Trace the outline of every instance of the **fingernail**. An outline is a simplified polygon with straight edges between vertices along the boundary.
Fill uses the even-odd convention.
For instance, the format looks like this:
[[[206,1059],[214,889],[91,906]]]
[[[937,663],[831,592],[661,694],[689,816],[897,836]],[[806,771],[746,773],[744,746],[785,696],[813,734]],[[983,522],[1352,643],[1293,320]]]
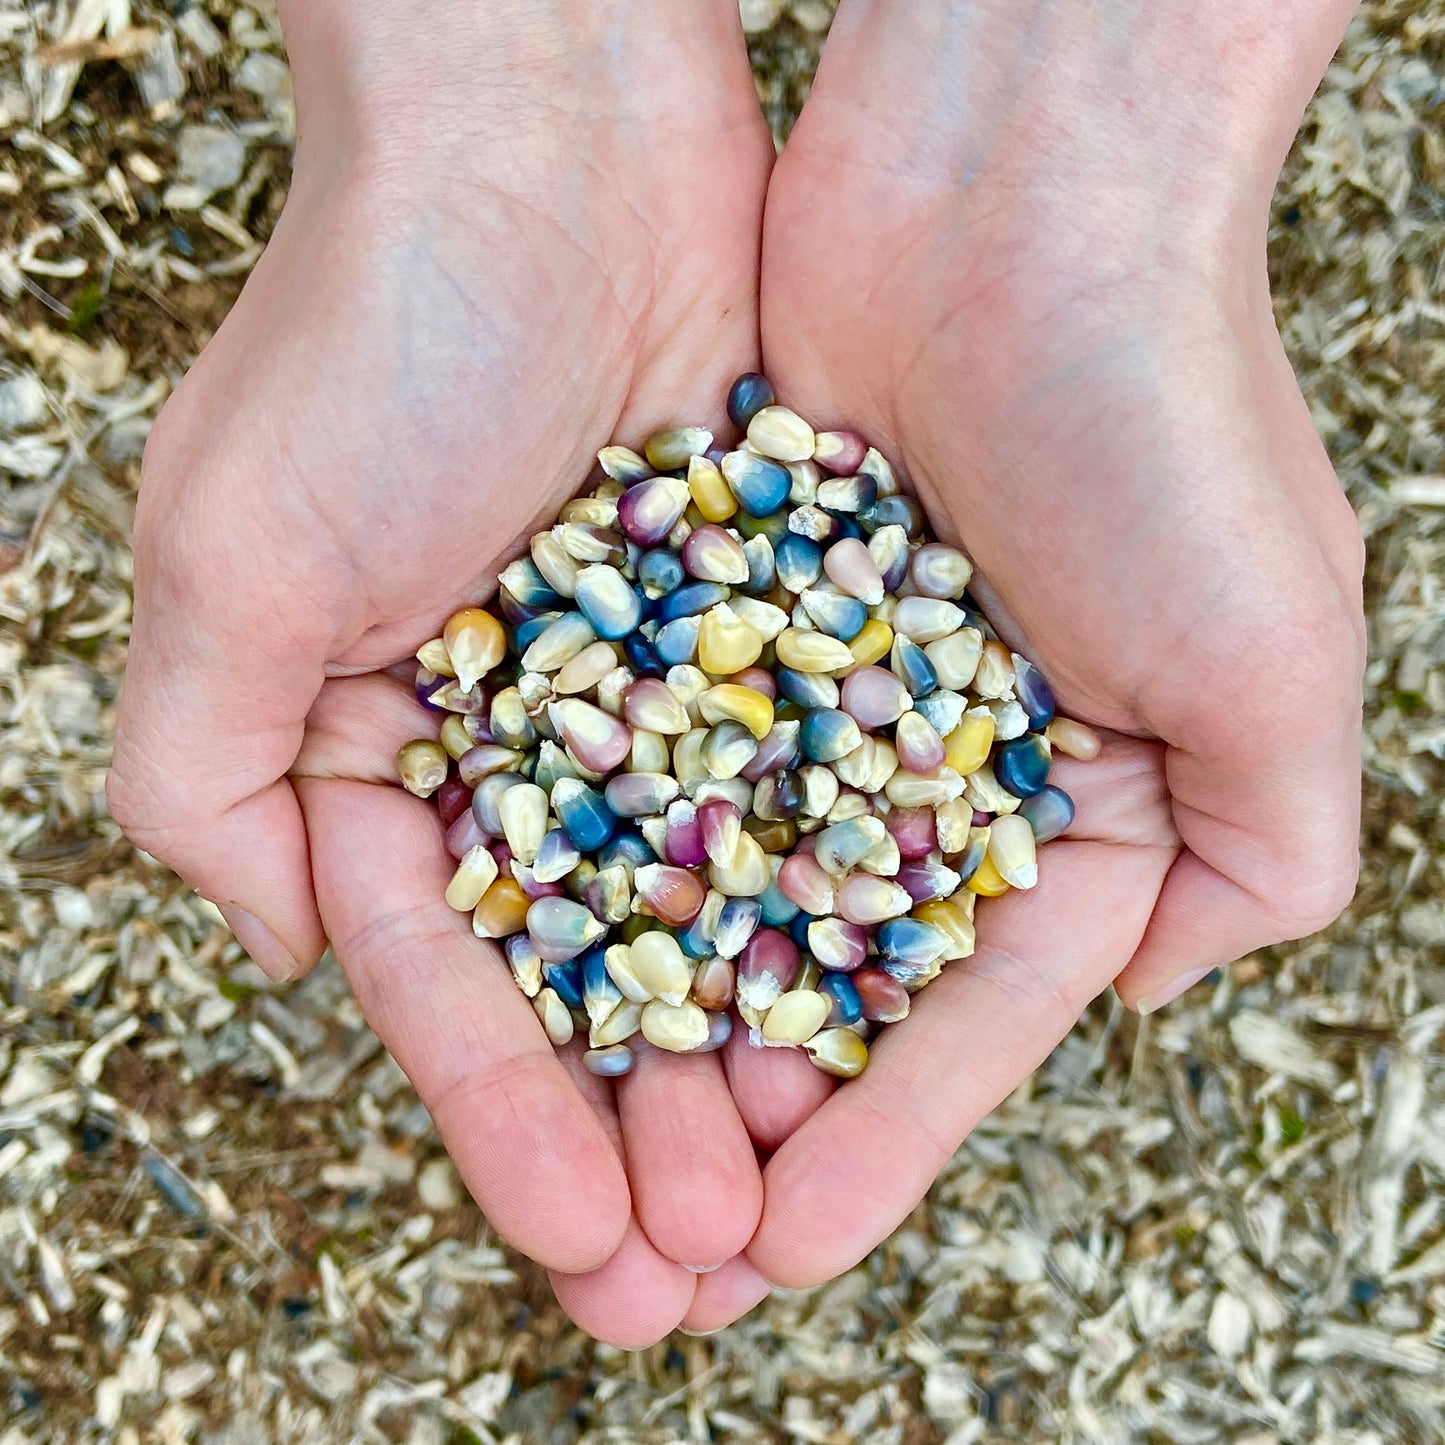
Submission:
[[[268,926],[252,914],[236,906],[216,904],[233,933],[252,960],[274,983],[285,983],[297,973],[298,964]]]
[[[1138,1000],[1135,1010],[1141,1015],[1148,1015],[1170,1003],[1213,971],[1212,966],[1206,966],[1186,973],[1152,993]]]
[[[686,1336],[697,1338],[707,1338],[715,1335],[721,1332],[722,1327],[714,1330],[692,1330],[678,1325],[677,1331]]]
[[[688,1271],[698,1275],[709,1274],[721,1268],[723,1261],[715,1264],[703,1266],[693,1265],[684,1263],[683,1266]]]

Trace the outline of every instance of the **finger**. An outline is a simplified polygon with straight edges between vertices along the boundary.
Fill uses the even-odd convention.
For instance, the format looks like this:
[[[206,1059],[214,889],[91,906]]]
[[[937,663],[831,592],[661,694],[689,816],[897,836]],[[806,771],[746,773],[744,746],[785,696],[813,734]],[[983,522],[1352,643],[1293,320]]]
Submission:
[[[548,1272],[559,1305],[587,1334],[616,1348],[634,1350],[646,1348],[668,1335],[683,1320],[694,1295],[696,1278],[683,1267],[664,1258],[650,1243],[635,1219],[629,1218],[620,1246],[603,1265],[587,1273]]]
[[[606,1131],[567,1074],[497,952],[474,937],[464,916],[449,909],[441,898],[452,869],[430,807],[401,791],[353,781],[299,780],[312,837],[318,893],[337,953],[365,1016],[417,1088],[465,1182],[492,1223],[517,1248],[548,1267],[580,1271],[605,1263],[621,1240],[631,1209],[624,1170]]]
[[[752,1144],[740,1118],[720,1062],[715,1055],[671,1055],[641,1043],[633,1070],[618,1081],[618,1096],[632,1195],[638,1220],[651,1243],[667,1257],[694,1271],[713,1268],[741,1251],[753,1235],[762,1212],[764,1187]]]
[[[293,777],[344,778],[394,785],[398,783],[395,760],[398,750],[411,739],[437,736],[442,718],[417,704],[413,686],[385,673],[371,673],[325,681],[307,716],[305,735],[291,771]]]
[[[909,1214],[968,1132],[1048,1055],[1137,944],[1171,855],[1167,849],[1067,841],[1051,846],[1039,886],[1027,894],[1008,895],[979,907],[979,951],[967,962],[952,965],[916,998],[907,1025],[882,1032],[865,1073],[840,1090],[780,1148],[765,1170],[766,1208],[747,1255],[766,1278],[785,1287],[811,1287],[855,1264]]]
[[[107,794],[110,811],[134,842],[176,870],[196,890],[216,903],[257,965],[278,982],[295,976],[318,959],[326,941],[314,898],[303,815],[286,773],[300,746],[306,713],[323,680],[324,639],[312,630],[309,619],[324,617],[323,600],[308,593],[304,568],[281,572],[233,565],[191,527],[186,510],[158,520],[143,489],[136,530],[136,600],[130,652]]]
[[[753,1047],[745,1027],[737,1027],[722,1053],[728,1081],[740,1115],[755,1145],[768,1153],[776,1149],[834,1092],[835,1081],[812,1064],[800,1049]]]
[[[709,1334],[730,1325],[748,1313],[770,1293],[771,1286],[746,1256],[739,1255],[728,1261],[715,1271],[699,1277],[693,1300],[681,1322],[681,1329],[690,1334]]]

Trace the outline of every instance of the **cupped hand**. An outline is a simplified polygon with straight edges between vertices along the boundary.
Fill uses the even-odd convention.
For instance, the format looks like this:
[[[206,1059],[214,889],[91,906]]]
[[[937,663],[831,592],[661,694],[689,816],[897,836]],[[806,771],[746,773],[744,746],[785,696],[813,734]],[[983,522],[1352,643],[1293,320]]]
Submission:
[[[1055,7],[844,0],[806,110],[773,174],[766,213],[761,309],[764,364],[779,393],[821,424],[854,425],[900,463],[939,529],[965,545],[979,568],[978,594],[1006,637],[1043,666],[1066,710],[1111,732],[1101,760],[1058,770],[1080,807],[1069,837],[1043,850],[1038,890],[980,906],[978,952],[919,995],[908,1023],[880,1039],[866,1075],[825,1100],[774,1089],[764,1217],[748,1257],[771,1280],[797,1287],[825,1280],[862,1257],[910,1211],[964,1135],[1034,1068],[1110,981],[1141,1012],[1162,1005],[1216,964],[1326,925],[1347,902],[1355,882],[1362,635],[1360,534],[1313,429],[1272,322],[1263,248],[1270,190],[1305,103],[1352,6],[1286,7],[1241,4],[1222,17],[1177,4]]]
[[[716,1057],[642,1064],[617,1090],[555,1056],[505,967],[441,901],[450,867],[433,809],[395,787],[395,748],[426,726],[409,688],[384,671],[435,634],[456,606],[487,597],[506,558],[585,478],[598,447],[680,419],[718,419],[731,376],[756,364],[757,251],[771,143],[759,114],[733,4],[648,6],[642,17],[608,4],[464,7],[443,67],[443,5],[423,24],[392,6],[288,7],[301,132],[292,191],[272,241],[230,316],[163,412],[148,449],[135,533],[136,603],[132,649],[108,798],[126,832],[219,905],[255,961],[277,980],[296,977],[331,940],[370,1022],[415,1083],[470,1188],[502,1235],[556,1272],[563,1303],[593,1332],[624,1345],[658,1337],[685,1315],[699,1268],[730,1260],[751,1236],[762,1204],[758,1167]]]

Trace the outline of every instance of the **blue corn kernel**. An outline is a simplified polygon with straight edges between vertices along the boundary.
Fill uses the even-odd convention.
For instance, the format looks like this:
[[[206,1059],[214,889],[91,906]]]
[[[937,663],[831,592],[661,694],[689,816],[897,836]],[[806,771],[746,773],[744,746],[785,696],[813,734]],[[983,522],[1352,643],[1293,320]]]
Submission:
[[[889,664],[892,671],[903,683],[915,700],[923,698],[936,690],[938,685],[937,673],[923,649],[906,636],[897,634],[894,641]]]
[[[855,475],[824,480],[818,487],[817,504],[834,513],[857,513],[867,510],[875,505],[878,499],[878,487],[876,479],[869,475],[860,473]]]
[[[1037,844],[1047,842],[1059,837],[1071,824],[1075,815],[1075,807],[1071,796],[1057,786],[1045,785],[1039,792],[1025,799],[1018,811],[1029,823],[1034,832]]]
[[[654,614],[660,624],[666,625],[678,619],[700,615],[728,599],[731,591],[726,585],[705,581],[693,581],[680,586],[658,601]]]
[[[840,528],[839,518],[812,503],[795,508],[788,517],[788,532],[826,546],[838,537]]]
[[[546,984],[554,989],[568,1009],[582,1009],[584,1005],[584,993],[582,969],[578,959],[574,958],[562,963],[543,963],[543,973]]]
[[[969,706],[968,701],[960,694],[952,690],[940,689],[915,699],[915,710],[931,724],[939,736],[945,738],[955,730]]]
[[[801,601],[805,612],[821,632],[845,642],[850,641],[860,632],[868,617],[868,610],[863,601],[841,592],[831,592],[818,589],[808,589],[802,594]]]
[[[708,1012],[708,1035],[705,1042],[689,1052],[696,1053],[707,1053],[716,1051],[726,1044],[733,1030],[732,1014],[727,1010]]]
[[[777,579],[785,589],[794,594],[799,594],[816,583],[822,573],[822,550],[816,542],[791,530],[778,544],[775,550]]]
[[[643,611],[642,598],[619,570],[607,564],[594,564],[582,568],[577,579],[575,597],[578,608],[591,624],[598,637],[608,640],[619,640],[632,632],[642,619]]]
[[[624,653],[630,668],[640,677],[663,677],[667,670],[667,666],[660,657],[654,645],[641,633],[633,633],[623,640]]]
[[[874,505],[858,517],[866,533],[872,533],[888,525],[901,525],[912,541],[922,540],[924,519],[921,509],[912,499],[900,493],[895,495],[880,497]]]
[[[747,452],[735,451],[725,457],[722,466],[723,474],[744,513],[755,519],[765,518],[778,511],[788,500],[792,479],[786,468],[774,461]]]
[[[788,933],[794,943],[805,953],[808,949],[808,928],[816,920],[814,916],[800,910],[793,918],[788,926]]]
[[[620,991],[608,972],[605,965],[606,943],[594,946],[583,953],[577,961],[580,967],[583,987],[583,1006],[591,1022],[597,1024],[606,1019],[622,999]]]
[[[880,969],[906,988],[911,990],[929,981],[934,975],[936,968],[936,962],[922,963],[909,962],[893,959],[883,959],[879,965]]]
[[[667,667],[689,664],[696,658],[701,619],[697,616],[686,616],[669,621],[659,629],[654,644],[658,658]]]
[[[552,809],[574,843],[584,854],[593,853],[609,842],[617,831],[618,821],[606,804],[602,795],[576,778],[559,777],[553,786],[550,799]],[[486,827],[486,821],[479,817],[477,821]]]
[[[776,681],[781,695],[789,701],[806,710],[823,709],[837,709],[840,699],[840,691],[838,685],[828,673],[804,673],[786,668],[779,668],[776,674]]]
[[[760,373],[750,372],[741,375],[734,381],[729,391],[726,405],[729,418],[736,427],[745,431],[755,414],[775,402],[775,394],[768,380]]]
[[[637,575],[644,592],[649,598],[656,599],[670,593],[683,583],[685,573],[681,561],[676,553],[664,547],[652,549],[642,553],[637,563]]]
[[[815,764],[835,761],[861,745],[862,737],[858,724],[850,715],[836,708],[812,710],[802,721],[799,734],[799,744],[804,755]]]
[[[571,873],[580,861],[580,851],[563,828],[553,828],[544,836],[533,863],[533,876],[538,882],[547,883],[559,881]]]
[[[856,517],[844,512],[830,511],[826,514],[834,520],[833,542],[849,538],[866,540],[869,535]]]
[[[1055,698],[1051,688],[1039,669],[1026,659],[1014,654],[1013,661],[1015,672],[1015,695],[1027,714],[1030,728],[1040,732],[1053,719],[1056,709]]]
[[[877,942],[880,954],[885,960],[925,966],[942,957],[949,947],[949,938],[942,928],[920,919],[901,917],[885,921],[878,929]]]
[[[684,953],[690,958],[699,959],[712,957],[715,953],[712,937],[709,936],[709,926],[703,913],[699,914],[688,927],[677,934],[677,940]]]
[[[847,974],[826,970],[816,986],[817,992],[832,1000],[832,1008],[825,1022],[826,1026],[846,1026],[857,1022],[862,1016],[862,999],[855,984]]]
[[[963,852],[951,861],[950,866],[960,875],[960,886],[966,884],[975,874],[986,856],[988,836],[986,829],[979,828],[971,831],[967,847]]]
[[[738,957],[761,923],[761,904],[754,897],[734,897],[727,900],[719,914],[713,951],[720,957],[729,958]]]
[[[776,567],[774,545],[768,534],[760,534],[746,539],[743,545],[743,551],[749,567],[748,581],[742,585],[741,590],[753,596],[764,596],[773,589],[776,582]]]
[[[995,775],[999,783],[1009,792],[1020,798],[1029,798],[1040,792],[1046,784],[1050,765],[1050,754],[1047,742],[1035,733],[1006,742],[998,749],[993,761]]]
[[[503,605],[509,597],[524,608],[553,608],[560,605],[562,599],[547,583],[530,557],[521,557],[509,564],[500,575],[500,595]]]
[[[617,832],[611,840],[597,851],[597,864],[600,870],[617,865],[624,867],[630,881],[636,868],[659,861],[657,855],[640,833],[632,831]]]
[[[561,619],[564,613],[548,611],[539,613],[518,624],[515,629],[513,641],[515,650],[519,653],[523,652],[554,623]]]
[[[584,1066],[594,1075],[606,1078],[620,1077],[631,1071],[635,1058],[633,1051],[625,1044],[620,1043],[602,1048],[586,1050],[583,1055]]]

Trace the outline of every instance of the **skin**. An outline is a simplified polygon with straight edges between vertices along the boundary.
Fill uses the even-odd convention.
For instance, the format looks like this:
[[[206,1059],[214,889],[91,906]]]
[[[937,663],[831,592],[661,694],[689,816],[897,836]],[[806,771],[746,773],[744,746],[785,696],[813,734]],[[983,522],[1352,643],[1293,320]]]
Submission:
[[[435,0],[423,27],[368,6],[287,8],[302,130],[288,209],[241,300],[163,414],[148,450],[136,537],[137,620],[109,799],[126,831],[220,904],[254,958],[279,978],[310,965],[328,935],[369,1019],[417,1086],[469,1186],[501,1234],[549,1267],[559,1300],[582,1328],[621,1346],[728,1324],[776,1285],[814,1285],[856,1262],[909,1213],[958,1144],[1042,1059],[1109,983],[1141,1011],[1162,1005],[1197,971],[1330,921],[1354,884],[1362,634],[1359,535],[1300,399],[1270,316],[1263,241],[1272,180],[1351,7],[1238,0],[1223,17],[1180,5],[844,0],[806,113],[773,172],[730,2],[652,6],[643,27],[625,3],[493,5],[435,45],[459,8]],[[978,954],[918,996],[907,1027],[884,1034],[862,1079],[839,1091],[799,1055],[734,1043],[720,1056],[641,1060],[616,1086],[553,1054],[524,998],[439,897],[451,870],[433,811],[391,782],[395,748],[420,730],[409,687],[391,672],[458,604],[487,596],[501,560],[572,491],[599,445],[681,419],[713,418],[732,375],[757,363],[759,315],[765,368],[783,396],[813,419],[858,427],[898,462],[940,531],[969,547],[991,616],[1049,675],[1066,710],[1108,730],[1101,760],[1057,768],[1080,811],[1069,837],[1049,847],[1039,888],[980,909]]]

